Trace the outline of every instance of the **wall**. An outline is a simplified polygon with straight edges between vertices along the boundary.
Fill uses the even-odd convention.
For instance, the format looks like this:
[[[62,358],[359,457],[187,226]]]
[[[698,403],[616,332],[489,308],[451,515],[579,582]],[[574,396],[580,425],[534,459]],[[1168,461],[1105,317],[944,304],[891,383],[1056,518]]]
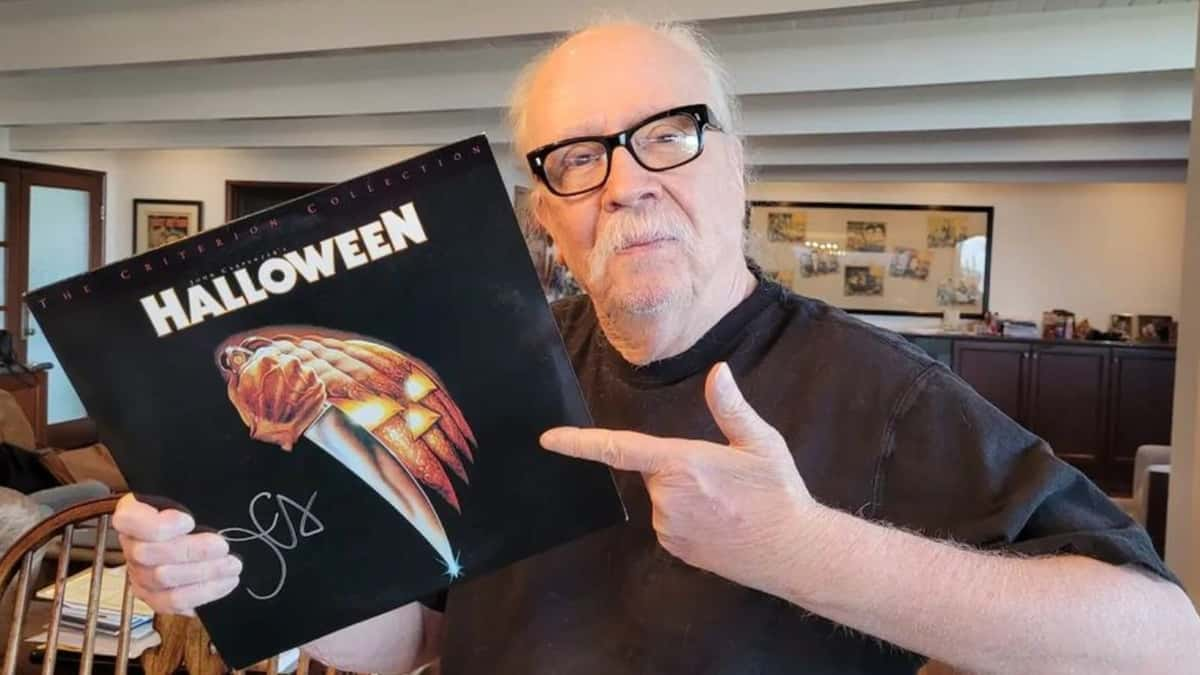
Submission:
[[[1177,360],[1172,442],[1171,473],[1166,544],[1166,561],[1180,577],[1185,587],[1190,589],[1193,602],[1200,610],[1200,516],[1200,427],[1196,422],[1200,414],[1200,166],[1200,165],[1192,163],[1187,182],[1187,218],[1185,238],[1180,242],[1183,250],[1182,278],[1184,293]],[[1190,156],[1200,158],[1200,125],[1192,124]],[[1200,119],[1200,95],[1193,99],[1193,119]],[[1195,85],[1200,88],[1200,68],[1196,68]],[[1200,64],[1200,50],[1196,60]]]
[[[249,180],[315,182],[339,182],[411,157],[423,149],[405,147],[310,148],[260,150],[221,149],[117,152],[122,172],[122,188],[111,194],[110,224],[115,225],[107,232],[109,260],[130,254],[132,241],[132,199],[137,198],[191,199],[204,201],[204,225],[213,228],[224,222],[226,180]],[[501,165],[506,168],[507,160],[501,157]]]
[[[204,226],[214,227],[224,223],[226,180],[248,180],[302,182],[339,182],[405,159],[421,152],[425,148],[399,147],[293,148],[285,149],[212,149],[133,151],[6,153],[0,145],[0,157],[107,171],[106,195],[107,215],[105,226],[105,261],[127,257],[132,251],[132,203],[135,198],[198,200],[204,202]],[[497,153],[502,173],[510,192],[517,173],[507,155]]]
[[[1123,312],[1179,315],[1186,190],[1180,183],[1007,183],[759,182],[750,189],[752,199],[894,203],[988,205],[995,207],[991,307],[1006,317],[1038,319],[1045,309],[1065,307],[1096,325],[1106,325],[1108,314]],[[133,198],[198,199],[204,202],[206,226],[223,223],[226,180],[340,181],[406,158],[421,149],[406,147],[356,147],[346,148],[232,149],[26,153],[21,159],[107,171],[106,260],[127,256],[131,250]],[[501,169],[510,190],[514,182],[525,182],[506,155],[501,157]],[[877,322],[897,329],[929,322],[907,319],[879,318]]]
[[[1107,326],[1109,314],[1123,312],[1179,315],[1183,234],[1186,193],[1184,185],[1176,183],[1099,183],[1095,184],[1025,183],[761,183],[752,187],[751,199],[776,200],[975,205],[995,207],[990,307],[1005,317],[1039,319],[1043,310],[1062,307],[1075,312],[1079,319],[1088,318],[1094,326]],[[926,322],[888,319],[877,321],[891,327],[905,327]]]

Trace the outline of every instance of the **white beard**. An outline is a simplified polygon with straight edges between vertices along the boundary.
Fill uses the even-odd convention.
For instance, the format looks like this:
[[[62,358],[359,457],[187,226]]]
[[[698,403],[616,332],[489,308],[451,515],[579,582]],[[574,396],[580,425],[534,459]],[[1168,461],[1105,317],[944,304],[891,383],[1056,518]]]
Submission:
[[[588,256],[588,274],[585,281],[591,293],[603,286],[607,280],[608,266],[613,256],[633,244],[660,239],[674,239],[688,261],[696,261],[699,247],[695,231],[683,216],[663,209],[627,209],[619,212],[606,219]],[[637,315],[655,314],[685,299],[689,289],[680,288],[666,296],[652,294],[645,297],[636,294],[621,298],[611,298],[616,303],[607,310]]]

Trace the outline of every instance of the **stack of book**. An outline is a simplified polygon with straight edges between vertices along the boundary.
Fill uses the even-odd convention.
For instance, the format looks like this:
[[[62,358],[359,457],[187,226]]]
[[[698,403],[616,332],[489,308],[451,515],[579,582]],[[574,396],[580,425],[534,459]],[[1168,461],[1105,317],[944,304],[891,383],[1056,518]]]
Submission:
[[[125,576],[125,566],[104,569],[101,579],[101,587],[96,625],[95,656],[115,656],[117,651]],[[81,652],[93,573],[90,568],[66,579],[62,612],[57,642],[59,649]],[[130,622],[130,658],[136,658],[146,649],[160,644],[161,640],[153,626],[154,611],[142,601],[135,599]],[[56,589],[51,585],[37,591],[36,598],[53,602]],[[48,639],[48,629],[26,640],[44,647]]]

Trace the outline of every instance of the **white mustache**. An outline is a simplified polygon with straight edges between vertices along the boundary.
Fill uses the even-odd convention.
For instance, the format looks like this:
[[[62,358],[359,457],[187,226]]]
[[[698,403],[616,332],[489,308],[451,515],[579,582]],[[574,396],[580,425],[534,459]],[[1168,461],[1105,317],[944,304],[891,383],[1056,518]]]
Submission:
[[[589,255],[589,279],[594,285],[603,277],[609,259],[618,252],[633,246],[663,240],[677,240],[688,254],[695,250],[695,236],[691,227],[681,218],[660,211],[624,210],[607,219]]]

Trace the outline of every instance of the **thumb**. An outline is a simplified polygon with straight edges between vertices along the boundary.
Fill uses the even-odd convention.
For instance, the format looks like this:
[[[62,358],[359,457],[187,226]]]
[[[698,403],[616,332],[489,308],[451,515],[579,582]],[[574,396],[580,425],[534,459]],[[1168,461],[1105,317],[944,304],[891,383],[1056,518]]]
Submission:
[[[774,428],[761,418],[745,399],[734,380],[728,364],[722,361],[711,369],[706,381],[705,393],[708,406],[718,426],[732,445],[741,449],[763,452],[768,452],[784,444],[782,437]]]

